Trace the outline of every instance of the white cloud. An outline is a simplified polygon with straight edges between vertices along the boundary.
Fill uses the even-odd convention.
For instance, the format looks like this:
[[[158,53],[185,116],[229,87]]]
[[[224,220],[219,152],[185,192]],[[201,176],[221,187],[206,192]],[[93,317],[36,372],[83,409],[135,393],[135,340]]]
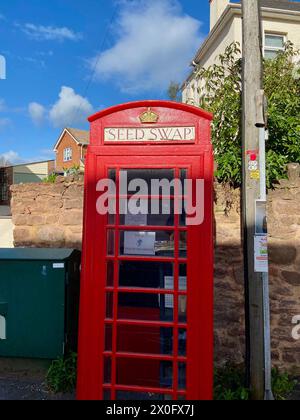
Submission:
[[[2,154],[0,154],[0,160],[7,162],[11,164],[17,164],[25,162],[23,161],[25,160],[21,158],[17,152],[11,150]]]
[[[117,22],[113,25],[117,29],[115,45],[90,61],[91,68],[96,68],[96,77],[101,80],[113,78],[122,90],[129,92],[146,91],[151,89],[158,90],[166,89],[171,80],[180,81],[184,78],[190,62],[196,50],[200,45],[202,38],[200,32],[201,22],[190,16],[184,14],[177,0],[154,0],[150,2],[145,0],[139,1],[121,1],[122,7]]]
[[[27,162],[39,162],[49,160],[55,160],[55,156],[53,150],[47,149],[43,149],[36,151],[38,153],[34,156],[31,156],[24,160]]]
[[[48,149],[43,149],[38,151],[37,150],[38,154],[37,155],[28,157],[26,158],[21,157],[18,152],[11,150],[7,152],[0,154],[0,167],[2,163],[9,164],[15,165],[25,163],[38,162],[50,160],[54,160],[55,158],[53,151],[54,150]]]
[[[11,120],[8,118],[0,118],[0,130],[4,128],[5,128],[11,124]]]
[[[34,124],[40,125],[47,120],[54,126],[58,128],[74,125],[79,125],[86,121],[86,118],[94,112],[93,107],[87,98],[85,98],[75,92],[74,88],[63,86],[60,91],[58,101],[49,107],[43,105],[36,102],[29,103],[28,110],[29,114]]]
[[[27,23],[23,25],[16,23],[15,26],[22,30],[24,33],[32,39],[39,41],[45,41],[43,40],[50,41],[52,40],[57,41],[62,41],[66,40],[75,41],[82,39],[82,35],[79,33],[77,33],[71,29],[66,27],[56,27],[50,26],[36,25],[31,23]]]
[[[29,114],[35,125],[40,125],[43,123],[45,116],[46,112],[46,108],[40,104],[35,102],[33,102],[29,104],[28,108]]]
[[[75,92],[72,88],[63,86],[60,92],[58,101],[54,104],[50,110],[49,115],[50,120],[55,127],[63,127],[75,124],[79,124],[85,121],[87,117],[93,112],[93,108],[88,99],[81,96]]]
[[[53,148],[49,149],[42,149],[40,150],[40,154],[45,160],[49,159],[53,159],[54,155]]]

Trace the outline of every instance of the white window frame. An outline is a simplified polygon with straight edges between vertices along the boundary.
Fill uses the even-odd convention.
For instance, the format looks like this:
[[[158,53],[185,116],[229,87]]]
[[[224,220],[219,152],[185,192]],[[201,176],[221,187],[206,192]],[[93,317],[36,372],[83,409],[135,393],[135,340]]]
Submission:
[[[64,162],[68,162],[72,161],[72,148],[70,147],[66,148],[65,148],[63,152],[63,160]]]
[[[284,51],[284,47],[275,47],[267,46],[266,43],[266,37],[269,36],[281,38],[283,39],[283,46],[286,43],[287,39],[287,35],[282,33],[274,33],[267,31],[265,31],[264,36],[264,58],[266,55],[266,51],[275,52],[277,52]]]

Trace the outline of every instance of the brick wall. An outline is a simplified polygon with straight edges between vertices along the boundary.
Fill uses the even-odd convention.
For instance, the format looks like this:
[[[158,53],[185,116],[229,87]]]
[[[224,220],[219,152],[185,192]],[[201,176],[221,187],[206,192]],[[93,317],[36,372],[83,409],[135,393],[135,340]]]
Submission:
[[[295,326],[292,322],[293,317],[300,314],[300,188],[299,167],[290,167],[290,180],[283,180],[274,191],[269,192],[268,199],[269,222],[271,315],[272,331],[272,355],[274,365],[291,372],[300,374],[300,340],[296,341],[292,338],[292,330]],[[215,341],[215,357],[218,365],[230,360],[242,364],[245,350],[244,329],[244,299],[243,258],[241,242],[240,211],[240,191],[216,184],[215,189]],[[83,180],[75,181],[72,177],[67,179],[61,178],[54,184],[38,184],[13,186],[12,191],[13,196],[12,205],[13,220],[15,224],[14,238],[16,246],[81,247],[83,190]]]
[[[55,170],[55,161],[53,160],[54,161],[49,161],[48,164],[48,175],[52,174]]]
[[[71,136],[66,132],[63,137],[58,147],[57,153],[56,156],[56,171],[61,172],[65,169],[69,169],[73,167],[75,165],[79,166],[80,165],[81,153],[81,146],[77,144]],[[72,160],[68,162],[64,162],[64,151],[67,147],[72,149]],[[85,145],[83,148],[83,157],[85,155],[86,151],[84,151],[87,147]]]

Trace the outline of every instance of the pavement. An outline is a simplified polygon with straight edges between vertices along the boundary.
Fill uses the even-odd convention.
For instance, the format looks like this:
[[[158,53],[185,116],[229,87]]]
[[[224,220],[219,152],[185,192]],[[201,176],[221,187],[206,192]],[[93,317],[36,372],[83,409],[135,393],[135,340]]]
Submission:
[[[44,378],[40,377],[33,377],[25,375],[15,374],[7,374],[0,373],[0,401],[8,400],[9,401],[32,400],[32,401],[43,400],[75,400],[75,394],[54,394],[49,391],[45,382]]]
[[[11,219],[11,215],[10,208],[7,206],[0,206],[0,248],[12,248],[14,247],[13,240],[13,224]]]
[[[16,359],[0,357],[0,401],[9,400],[75,400],[75,394],[53,394],[48,388],[46,382],[47,373],[51,362],[47,360],[29,359]]]
[[[11,217],[11,211],[9,206],[5,206],[1,205],[0,208],[0,218],[3,217]]]

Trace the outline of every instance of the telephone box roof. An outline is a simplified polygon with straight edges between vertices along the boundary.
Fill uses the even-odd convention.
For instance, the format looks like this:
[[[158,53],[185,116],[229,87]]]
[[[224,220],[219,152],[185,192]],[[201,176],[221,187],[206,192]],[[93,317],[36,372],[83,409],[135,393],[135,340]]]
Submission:
[[[194,106],[176,102],[172,101],[151,100],[147,100],[143,101],[132,102],[114,106],[106,109],[95,114],[89,117],[88,120],[89,122],[93,122],[108,115],[125,110],[130,109],[144,107],[161,107],[173,109],[191,113],[199,116],[208,120],[212,120],[214,115],[200,108]]]

